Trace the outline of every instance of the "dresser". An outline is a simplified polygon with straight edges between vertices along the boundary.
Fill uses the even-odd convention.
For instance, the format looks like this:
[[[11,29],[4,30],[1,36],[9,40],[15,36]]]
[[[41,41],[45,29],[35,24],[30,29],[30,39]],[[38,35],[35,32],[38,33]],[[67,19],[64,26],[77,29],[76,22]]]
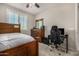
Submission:
[[[31,29],[31,36],[35,38],[38,42],[42,42],[44,38],[44,33],[45,33],[44,29]]]

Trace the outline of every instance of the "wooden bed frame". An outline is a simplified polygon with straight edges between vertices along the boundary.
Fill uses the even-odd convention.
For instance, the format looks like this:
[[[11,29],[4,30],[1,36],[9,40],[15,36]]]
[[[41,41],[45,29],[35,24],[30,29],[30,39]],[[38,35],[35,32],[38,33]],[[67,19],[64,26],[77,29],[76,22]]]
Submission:
[[[38,43],[35,39],[34,41],[27,43],[17,47],[5,50],[6,51],[0,51],[0,56],[38,56]],[[0,23],[0,34],[5,33],[19,33],[20,31],[20,25],[18,24],[12,24],[4,23]]]

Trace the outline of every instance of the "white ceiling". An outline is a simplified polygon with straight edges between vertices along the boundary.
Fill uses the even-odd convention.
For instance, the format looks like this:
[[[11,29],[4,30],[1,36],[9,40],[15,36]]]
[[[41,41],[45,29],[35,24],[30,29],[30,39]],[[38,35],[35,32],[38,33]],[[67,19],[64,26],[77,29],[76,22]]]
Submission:
[[[26,4],[28,3],[8,3],[8,5],[15,7],[22,10],[32,14],[35,15],[38,13],[39,13],[45,10],[53,5],[54,4],[48,3],[38,3],[40,6],[40,8],[38,8],[34,6],[27,8],[26,9]]]

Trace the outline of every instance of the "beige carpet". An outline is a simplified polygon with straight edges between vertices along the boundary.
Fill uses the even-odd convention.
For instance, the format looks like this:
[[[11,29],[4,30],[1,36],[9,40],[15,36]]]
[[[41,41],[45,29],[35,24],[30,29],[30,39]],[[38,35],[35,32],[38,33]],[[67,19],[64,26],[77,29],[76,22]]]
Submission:
[[[51,47],[45,44],[41,43],[39,43],[39,56],[79,56],[79,52],[77,51],[70,51],[67,53],[64,52],[56,49],[55,48],[51,48]],[[50,51],[51,50],[53,51]]]

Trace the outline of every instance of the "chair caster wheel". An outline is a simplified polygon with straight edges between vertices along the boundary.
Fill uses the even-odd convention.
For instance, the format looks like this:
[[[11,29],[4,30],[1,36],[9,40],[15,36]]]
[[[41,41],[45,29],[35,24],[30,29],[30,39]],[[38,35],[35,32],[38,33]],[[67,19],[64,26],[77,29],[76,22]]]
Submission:
[[[61,53],[58,54],[61,55]]]
[[[52,51],[52,49],[49,50]]]

